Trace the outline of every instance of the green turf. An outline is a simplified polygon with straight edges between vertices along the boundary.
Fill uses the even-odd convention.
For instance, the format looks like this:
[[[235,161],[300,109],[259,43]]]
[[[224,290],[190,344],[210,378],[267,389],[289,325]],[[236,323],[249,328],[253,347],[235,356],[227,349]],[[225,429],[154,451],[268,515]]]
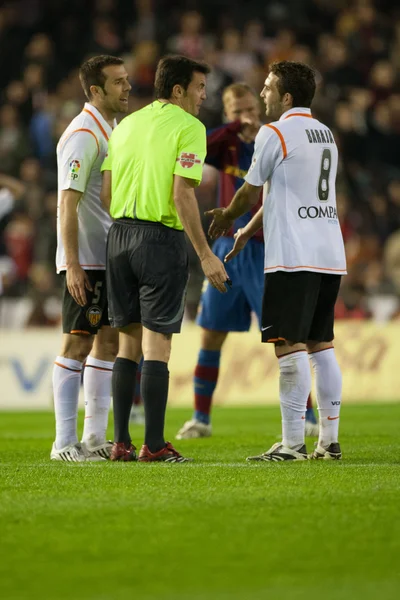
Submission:
[[[400,441],[399,437],[400,405],[345,406],[342,413],[341,439],[344,461],[252,465],[243,461],[246,456],[267,449],[276,439],[279,428],[278,408],[215,409],[213,439],[177,442],[178,449],[196,459],[196,463],[178,465],[49,463],[48,457],[53,435],[53,416],[47,413],[0,413],[0,596],[3,600],[37,598],[45,600],[257,600],[261,599],[298,600],[316,598],[326,600],[394,600],[400,597]],[[169,439],[191,411],[169,410],[167,428]],[[141,444],[142,428],[132,428],[135,443]]]

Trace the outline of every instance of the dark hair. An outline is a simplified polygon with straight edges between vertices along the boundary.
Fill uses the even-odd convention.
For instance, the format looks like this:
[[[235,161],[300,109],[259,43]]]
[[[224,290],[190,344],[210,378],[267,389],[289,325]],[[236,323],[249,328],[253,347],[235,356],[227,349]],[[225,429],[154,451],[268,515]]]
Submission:
[[[313,69],[304,63],[288,61],[271,63],[269,71],[278,77],[277,87],[281,97],[286,93],[292,94],[293,99],[293,107],[310,107],[316,90],[315,73]]]
[[[123,59],[114,56],[106,55],[99,55],[101,56],[96,56],[89,59],[82,64],[79,71],[79,77],[86,97],[90,100],[92,95],[89,88],[94,85],[104,89],[104,86],[106,79],[103,69],[108,66],[121,65],[124,63]]]
[[[198,72],[206,75],[210,72],[210,68],[206,64],[192,60],[184,56],[177,55],[175,56],[168,56],[164,57],[159,61],[155,77],[155,98],[170,99],[174,85],[181,85],[186,91],[193,77],[193,73]]]

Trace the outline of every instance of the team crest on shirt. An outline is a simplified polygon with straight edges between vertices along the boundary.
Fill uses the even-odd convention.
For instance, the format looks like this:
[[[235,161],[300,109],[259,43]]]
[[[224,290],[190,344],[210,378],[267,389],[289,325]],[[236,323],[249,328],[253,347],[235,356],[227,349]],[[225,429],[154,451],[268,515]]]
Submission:
[[[182,152],[178,158],[177,157],[176,162],[179,162],[182,167],[188,169],[192,168],[194,164],[201,164],[201,160],[199,158],[197,154],[192,153]]]
[[[77,159],[72,159],[69,164],[69,178],[74,181],[78,179],[79,177],[79,173],[81,166],[81,162]]]
[[[99,306],[95,305],[93,305],[86,311],[86,316],[92,327],[97,327],[100,322],[102,315],[102,311]]]

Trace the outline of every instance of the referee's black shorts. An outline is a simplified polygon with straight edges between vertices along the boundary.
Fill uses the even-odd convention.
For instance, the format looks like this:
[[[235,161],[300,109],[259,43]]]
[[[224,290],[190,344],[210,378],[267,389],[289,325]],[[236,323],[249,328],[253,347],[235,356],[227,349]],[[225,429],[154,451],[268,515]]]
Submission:
[[[184,232],[156,223],[131,219],[119,219],[113,223],[108,234],[107,249],[107,266],[106,270],[110,326],[121,328],[132,323],[141,323],[150,330],[167,334],[180,332],[184,311],[187,284],[189,275],[188,264],[188,253]]]
[[[341,276],[305,271],[291,272],[279,271],[265,274],[262,313],[262,341],[273,343],[286,340],[296,343],[311,341],[328,342],[332,341],[334,337],[334,308],[338,294],[341,280]]]

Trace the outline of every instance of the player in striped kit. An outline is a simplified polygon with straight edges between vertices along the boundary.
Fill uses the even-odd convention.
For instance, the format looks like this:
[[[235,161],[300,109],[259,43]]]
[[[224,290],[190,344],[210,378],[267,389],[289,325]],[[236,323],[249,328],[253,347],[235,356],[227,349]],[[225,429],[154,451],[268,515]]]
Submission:
[[[88,101],[79,115],[74,118],[61,137],[57,147],[58,179],[58,220],[57,224],[58,242],[56,260],[57,272],[63,280],[63,339],[60,355],[56,357],[53,372],[53,387],[56,428],[56,437],[50,456],[52,460],[77,462],[108,459],[112,444],[106,441],[106,432],[110,402],[112,368],[118,349],[118,332],[109,326],[105,274],[107,233],[113,221],[101,204],[100,197],[102,178],[100,168],[107,153],[108,140],[115,125],[117,113],[128,111],[128,98],[131,87],[122,59],[104,55],[89,59],[80,68],[80,80]],[[86,360],[83,378],[85,401],[85,420],[82,443],[78,443],[77,430],[77,409],[82,370]]]

